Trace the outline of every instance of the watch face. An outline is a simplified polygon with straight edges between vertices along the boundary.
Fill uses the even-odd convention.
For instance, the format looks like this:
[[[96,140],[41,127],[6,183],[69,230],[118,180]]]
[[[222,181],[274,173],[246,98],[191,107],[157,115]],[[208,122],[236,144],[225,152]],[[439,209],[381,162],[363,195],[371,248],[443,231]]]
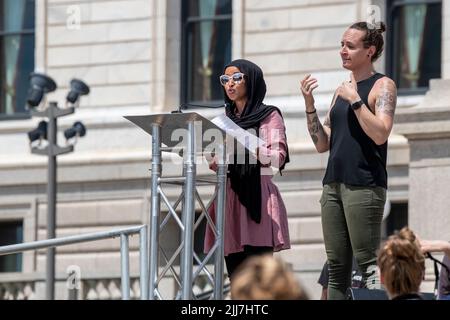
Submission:
[[[357,110],[358,109],[362,106],[363,102],[361,100],[359,101],[358,101],[352,104],[351,107],[353,110]]]

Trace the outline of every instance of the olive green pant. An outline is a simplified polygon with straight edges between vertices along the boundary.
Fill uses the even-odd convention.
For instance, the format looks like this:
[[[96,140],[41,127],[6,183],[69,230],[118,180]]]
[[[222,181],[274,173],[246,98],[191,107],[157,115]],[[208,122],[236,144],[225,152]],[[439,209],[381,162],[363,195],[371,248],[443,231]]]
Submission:
[[[340,183],[332,183],[324,186],[322,196],[320,200],[321,205],[322,223],[323,233],[329,268],[328,299],[332,300],[345,299],[347,290],[351,284],[352,259],[354,255],[361,271],[367,288],[372,289],[380,289],[381,285],[376,267],[377,250],[380,244],[381,230],[381,225],[386,197],[386,190],[381,187],[359,187],[347,185]]]

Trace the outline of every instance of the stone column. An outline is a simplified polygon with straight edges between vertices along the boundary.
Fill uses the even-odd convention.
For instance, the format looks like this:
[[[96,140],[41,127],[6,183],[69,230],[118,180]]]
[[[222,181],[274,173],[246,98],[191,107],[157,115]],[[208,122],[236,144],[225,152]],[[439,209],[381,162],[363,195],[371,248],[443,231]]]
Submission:
[[[408,139],[410,150],[409,177],[409,226],[424,239],[443,239],[450,240],[450,126],[450,79],[430,80],[430,89],[425,96],[423,102],[412,108],[397,110],[394,127],[396,133],[403,135]]]

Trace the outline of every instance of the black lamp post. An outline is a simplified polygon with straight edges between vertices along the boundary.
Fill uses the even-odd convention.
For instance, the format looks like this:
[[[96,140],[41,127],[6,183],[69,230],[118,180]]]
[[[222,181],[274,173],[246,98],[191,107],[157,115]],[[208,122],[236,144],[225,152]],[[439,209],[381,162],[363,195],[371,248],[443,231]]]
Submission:
[[[30,73],[30,82],[31,86],[28,93],[27,102],[33,116],[48,118],[48,122],[44,121],[40,122],[37,128],[27,133],[31,144],[31,151],[33,154],[48,155],[48,176],[47,193],[48,201],[47,205],[48,209],[47,214],[47,238],[51,239],[56,237],[56,205],[57,183],[57,156],[68,153],[73,151],[73,145],[69,145],[62,147],[58,146],[57,141],[57,118],[71,114],[75,112],[75,106],[70,106],[63,109],[59,108],[57,102],[51,101],[43,111],[36,110],[45,94],[56,90],[56,83],[49,77],[43,74],[35,73]],[[48,248],[47,253],[46,276],[46,298],[52,301],[55,297],[55,248]],[[69,94],[66,102],[73,104],[77,103],[80,95],[89,93],[89,87],[79,80],[76,80],[78,85],[81,83],[88,89],[80,93],[80,89],[75,91],[72,84],[71,92],[76,92],[69,101]],[[33,141],[45,139],[49,142],[43,149],[40,145],[33,145]],[[83,137],[87,131],[80,122],[76,122],[84,129],[80,134],[76,129],[74,134],[71,133],[71,137],[78,135]],[[70,127],[66,132],[72,129]]]

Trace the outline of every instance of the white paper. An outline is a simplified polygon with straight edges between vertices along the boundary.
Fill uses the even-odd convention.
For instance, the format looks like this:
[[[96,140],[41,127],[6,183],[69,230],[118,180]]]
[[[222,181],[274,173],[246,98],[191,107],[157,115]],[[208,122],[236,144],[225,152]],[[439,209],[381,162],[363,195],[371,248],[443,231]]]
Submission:
[[[261,139],[240,127],[224,114],[218,116],[211,120],[213,123],[223,130],[229,135],[236,139],[239,143],[252,152],[255,152],[256,148],[265,144],[264,140]]]

